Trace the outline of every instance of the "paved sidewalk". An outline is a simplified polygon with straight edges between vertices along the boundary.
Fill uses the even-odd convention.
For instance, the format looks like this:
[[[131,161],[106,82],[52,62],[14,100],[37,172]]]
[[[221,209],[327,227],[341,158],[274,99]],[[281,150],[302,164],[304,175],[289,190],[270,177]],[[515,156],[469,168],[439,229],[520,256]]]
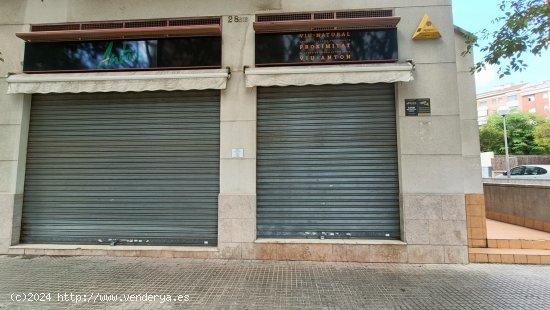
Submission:
[[[0,309],[261,309],[520,309],[550,309],[550,266],[493,265],[489,264],[453,265],[416,265],[249,261],[201,260],[154,258],[96,257],[16,257],[0,256]],[[18,301],[29,297],[46,301]],[[118,301],[99,301],[106,298],[118,298]]]

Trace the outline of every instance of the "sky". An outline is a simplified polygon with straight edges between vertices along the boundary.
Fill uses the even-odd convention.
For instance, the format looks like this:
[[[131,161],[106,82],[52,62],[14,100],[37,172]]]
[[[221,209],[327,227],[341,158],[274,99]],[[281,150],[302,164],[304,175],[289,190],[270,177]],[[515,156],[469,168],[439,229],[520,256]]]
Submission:
[[[521,82],[537,83],[550,80],[550,50],[546,50],[541,57],[537,57],[530,55],[524,54],[524,59],[528,65],[527,69],[521,72],[514,72],[509,76],[499,79],[498,72],[498,67],[487,67],[485,71],[476,74],[476,87],[478,93],[490,90],[501,85],[522,83]],[[502,0],[453,0],[453,14],[454,24],[472,33],[477,33],[483,29],[496,30],[499,27],[491,22],[501,14],[498,7]],[[476,62],[481,60],[483,56],[479,50],[475,50],[474,57]]]

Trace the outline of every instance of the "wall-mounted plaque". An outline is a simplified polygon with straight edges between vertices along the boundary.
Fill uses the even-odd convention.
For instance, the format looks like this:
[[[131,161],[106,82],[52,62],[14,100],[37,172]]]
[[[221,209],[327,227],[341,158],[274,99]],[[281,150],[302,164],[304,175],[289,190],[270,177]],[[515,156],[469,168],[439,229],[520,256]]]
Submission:
[[[408,116],[427,116],[431,115],[431,107],[430,98],[422,98],[418,99],[405,99],[405,115]]]
[[[268,33],[256,34],[256,66],[279,65],[292,65],[354,63],[394,62],[398,59],[397,36],[396,28],[383,29],[339,30],[283,33]]]
[[[206,68],[221,68],[221,37],[217,36],[211,37],[196,37],[129,40],[108,40],[68,42],[30,42],[25,44],[25,54],[23,71],[28,73],[50,71],[60,72],[85,71],[127,70]]]

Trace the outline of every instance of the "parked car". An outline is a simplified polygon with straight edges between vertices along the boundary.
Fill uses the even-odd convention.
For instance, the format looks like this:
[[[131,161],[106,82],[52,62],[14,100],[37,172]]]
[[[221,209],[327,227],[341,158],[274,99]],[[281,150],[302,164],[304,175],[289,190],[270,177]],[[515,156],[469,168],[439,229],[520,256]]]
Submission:
[[[525,165],[519,166],[510,169],[510,178],[519,179],[546,179],[550,180],[550,165]],[[505,173],[494,178],[508,178],[508,172],[504,172]]]

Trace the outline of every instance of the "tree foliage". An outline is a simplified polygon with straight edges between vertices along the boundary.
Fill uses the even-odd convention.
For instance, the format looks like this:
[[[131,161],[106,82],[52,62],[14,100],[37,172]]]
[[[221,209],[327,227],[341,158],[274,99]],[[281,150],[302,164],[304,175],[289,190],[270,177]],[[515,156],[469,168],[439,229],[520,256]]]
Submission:
[[[529,53],[537,56],[541,56],[542,52],[548,49],[550,42],[550,0],[502,0],[499,8],[503,15],[495,19],[493,22],[503,25],[496,31],[490,31],[486,29],[475,35],[470,35],[467,41],[468,47],[466,52],[470,52],[474,46],[479,47],[480,41],[489,42],[480,49],[484,55],[483,60],[475,64],[472,70],[478,72],[482,70],[486,64],[496,65],[499,67],[498,72],[501,77],[509,75],[514,71],[521,71],[528,66],[522,59],[523,53]]]
[[[536,126],[534,134],[535,136],[535,142],[543,148],[546,154],[550,154],[550,121],[547,121]]]
[[[540,124],[544,124],[549,123],[533,113],[523,113],[515,112],[506,116],[506,120],[509,149],[510,154],[521,155],[537,155],[546,153],[544,145],[539,144],[535,140],[535,128]],[[494,114],[488,118],[488,123],[480,128],[480,144],[482,152],[494,152],[500,155],[505,154],[503,117],[496,114]]]
[[[480,130],[480,148],[482,152],[494,152],[497,154],[505,154],[503,139],[503,131],[497,128],[488,126],[483,126]]]

